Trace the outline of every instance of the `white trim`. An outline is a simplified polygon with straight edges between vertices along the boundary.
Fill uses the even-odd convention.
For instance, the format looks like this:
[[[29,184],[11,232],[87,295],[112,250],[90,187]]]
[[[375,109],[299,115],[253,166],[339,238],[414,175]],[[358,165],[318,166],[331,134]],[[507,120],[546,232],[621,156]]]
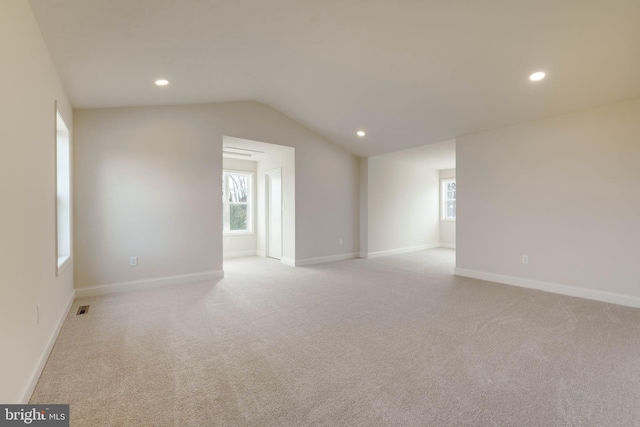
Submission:
[[[61,273],[66,264],[71,260],[71,255],[64,255],[66,256],[58,257],[58,274]]]
[[[400,254],[436,248],[440,247],[440,243],[436,243],[432,244],[426,244],[409,247],[387,250],[367,253],[363,258],[374,258],[384,256]]]
[[[67,270],[72,263],[72,259],[70,255],[66,257],[62,263],[58,263],[57,272],[57,276],[59,276],[66,270]]]
[[[359,258],[364,258],[364,259],[368,258],[368,253],[364,252],[360,252],[359,254]]]
[[[253,231],[241,230],[235,230],[233,231],[227,231],[223,232],[223,236],[240,236],[253,235],[257,234]]]
[[[440,246],[441,248],[445,248],[454,249],[456,248],[456,244],[441,243]]]
[[[243,251],[227,252],[223,253],[223,259],[233,258],[244,257],[256,256],[258,251],[254,250],[250,250],[248,251]]]
[[[576,297],[626,306],[640,308],[640,297],[613,293],[599,290],[583,288],[560,284],[540,281],[516,277],[459,268],[455,268],[455,275],[488,281],[503,284],[544,291],[564,295]]]
[[[280,260],[280,262],[289,266],[295,267],[296,265],[296,261],[293,259],[282,257]]]
[[[46,346],[43,350],[28,380],[19,396],[17,404],[28,404],[29,401],[33,393],[50,354],[66,319],[67,315],[75,300],[75,292],[71,291],[67,302],[64,309],[60,314],[55,327],[50,336]]]
[[[278,167],[264,172],[264,183],[265,187],[264,200],[265,228],[265,253],[267,257],[270,252],[270,238],[271,234],[270,230],[271,190],[272,175],[279,174],[280,176],[280,216],[281,220],[280,233],[280,260],[282,260],[284,251],[284,223],[282,220],[284,217],[284,185],[282,167]],[[284,264],[295,266],[295,261],[289,259]],[[288,263],[293,261],[293,265]]]
[[[266,257],[266,255],[265,251],[262,251],[258,250],[257,252],[256,250],[256,255],[260,257]]]
[[[96,296],[136,290],[146,289],[156,287],[204,281],[216,279],[224,277],[224,271],[221,270],[217,271],[213,271],[164,277],[126,282],[114,283],[76,289],[76,297],[79,298]]]
[[[310,258],[295,261],[295,266],[303,266],[319,264],[356,258],[360,257],[358,253],[349,253],[345,254],[341,254],[321,257]]]

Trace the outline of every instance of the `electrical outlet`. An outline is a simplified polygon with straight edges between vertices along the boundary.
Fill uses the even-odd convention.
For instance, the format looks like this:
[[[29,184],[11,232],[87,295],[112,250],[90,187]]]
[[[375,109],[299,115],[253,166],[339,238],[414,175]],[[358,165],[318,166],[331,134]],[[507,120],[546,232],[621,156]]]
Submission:
[[[339,239],[339,245],[342,245],[343,243],[343,239]]]
[[[130,267],[137,267],[138,265],[138,257],[136,256],[131,256],[129,262]]]
[[[528,255],[522,255],[522,264],[527,264],[529,263],[529,259]]]

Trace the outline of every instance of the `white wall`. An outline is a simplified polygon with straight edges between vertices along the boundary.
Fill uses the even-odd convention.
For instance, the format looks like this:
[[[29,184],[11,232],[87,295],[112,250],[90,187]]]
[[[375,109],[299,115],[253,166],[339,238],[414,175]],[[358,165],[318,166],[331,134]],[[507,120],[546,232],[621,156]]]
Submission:
[[[452,248],[456,248],[456,221],[445,221],[441,219],[440,222],[440,245],[443,247]],[[446,170],[439,170],[439,176],[441,181],[447,178],[456,178],[456,169],[448,169]],[[440,218],[442,218],[442,184],[439,188],[440,192]]]
[[[395,160],[392,156],[382,155],[368,158],[367,166],[368,178],[367,190],[368,252],[369,257],[439,246],[440,235],[439,228],[439,171],[414,162],[403,162]]]
[[[457,148],[458,217],[457,222],[457,273],[477,276],[503,282],[640,306],[640,276],[638,272],[638,244],[640,233],[640,98],[628,102],[459,138]],[[529,265],[521,264],[521,255],[529,255]]]
[[[56,197],[55,174],[55,99],[68,125],[72,126],[72,114],[70,106],[27,1],[19,0],[3,0],[0,4],[0,43],[2,78],[0,82],[0,115],[2,123],[0,127],[0,207],[2,218],[0,225],[0,364],[0,403],[27,403],[73,296],[73,267],[69,266],[56,278],[55,201]],[[41,305],[39,325],[36,314],[37,305]]]
[[[296,266],[319,262],[357,257],[359,252],[359,159],[331,143],[321,150],[305,149],[307,144],[301,143],[295,146],[295,175],[296,237]],[[338,242],[342,238],[342,245]]]
[[[199,108],[175,107],[171,108],[80,110],[75,111],[75,202],[76,288],[81,288],[189,274],[214,274],[222,271],[222,197],[221,190],[222,170],[221,135],[211,126],[194,124],[193,117]],[[129,256],[138,256],[138,267],[129,267]]]
[[[369,232],[368,219],[368,195],[369,191],[368,184],[368,168],[369,158],[360,158],[359,180],[360,184],[359,199],[359,217],[360,225],[359,223],[360,239],[360,252],[359,256],[363,258],[367,257],[369,252],[368,237]]]
[[[100,286],[188,274],[214,274],[222,270],[221,197],[222,135],[295,147],[295,259],[304,259],[356,252],[358,243],[358,160],[354,156],[265,105],[251,102],[231,103],[152,107],[79,110],[75,112],[76,222],[76,288],[94,288]],[[129,256],[139,256],[139,267],[128,267]],[[341,249],[336,242],[339,236],[343,236],[344,244]]]
[[[249,172],[253,173],[252,201],[253,207],[253,234],[230,235],[225,235],[223,241],[223,257],[226,258],[241,256],[246,256],[255,255],[257,246],[257,234],[256,207],[258,186],[257,173],[257,162],[253,161],[229,158],[223,158],[223,169],[228,170]]]

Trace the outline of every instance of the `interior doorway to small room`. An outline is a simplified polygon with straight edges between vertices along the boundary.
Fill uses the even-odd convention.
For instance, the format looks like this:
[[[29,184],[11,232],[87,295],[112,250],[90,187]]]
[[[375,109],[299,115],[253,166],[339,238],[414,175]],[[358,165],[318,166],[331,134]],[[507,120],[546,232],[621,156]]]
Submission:
[[[456,190],[457,186],[456,179],[455,163],[453,168],[439,169],[440,185],[440,247],[456,249],[456,220],[457,216],[456,195]]]
[[[372,257],[439,247],[456,249],[456,140],[449,140],[400,151],[367,158],[367,239],[361,245],[368,257]]]
[[[439,197],[439,246],[445,248],[456,249],[456,225],[457,213],[456,190],[457,186],[456,177],[456,140],[454,139],[430,145],[424,148],[424,165],[437,170],[439,181],[439,190],[437,193]]]
[[[256,256],[274,258],[290,265],[294,262],[295,222],[295,163],[294,148],[281,145],[224,136],[223,141],[223,168],[222,181],[223,203],[223,259]]]

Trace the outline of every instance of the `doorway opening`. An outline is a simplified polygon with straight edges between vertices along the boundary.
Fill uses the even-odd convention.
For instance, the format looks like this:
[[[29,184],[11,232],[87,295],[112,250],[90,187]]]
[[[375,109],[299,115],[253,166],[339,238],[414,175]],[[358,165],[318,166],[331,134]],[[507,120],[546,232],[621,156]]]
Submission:
[[[266,257],[278,260],[289,265],[295,265],[295,149],[291,147],[263,142],[225,136],[223,142],[223,259],[254,256]]]

